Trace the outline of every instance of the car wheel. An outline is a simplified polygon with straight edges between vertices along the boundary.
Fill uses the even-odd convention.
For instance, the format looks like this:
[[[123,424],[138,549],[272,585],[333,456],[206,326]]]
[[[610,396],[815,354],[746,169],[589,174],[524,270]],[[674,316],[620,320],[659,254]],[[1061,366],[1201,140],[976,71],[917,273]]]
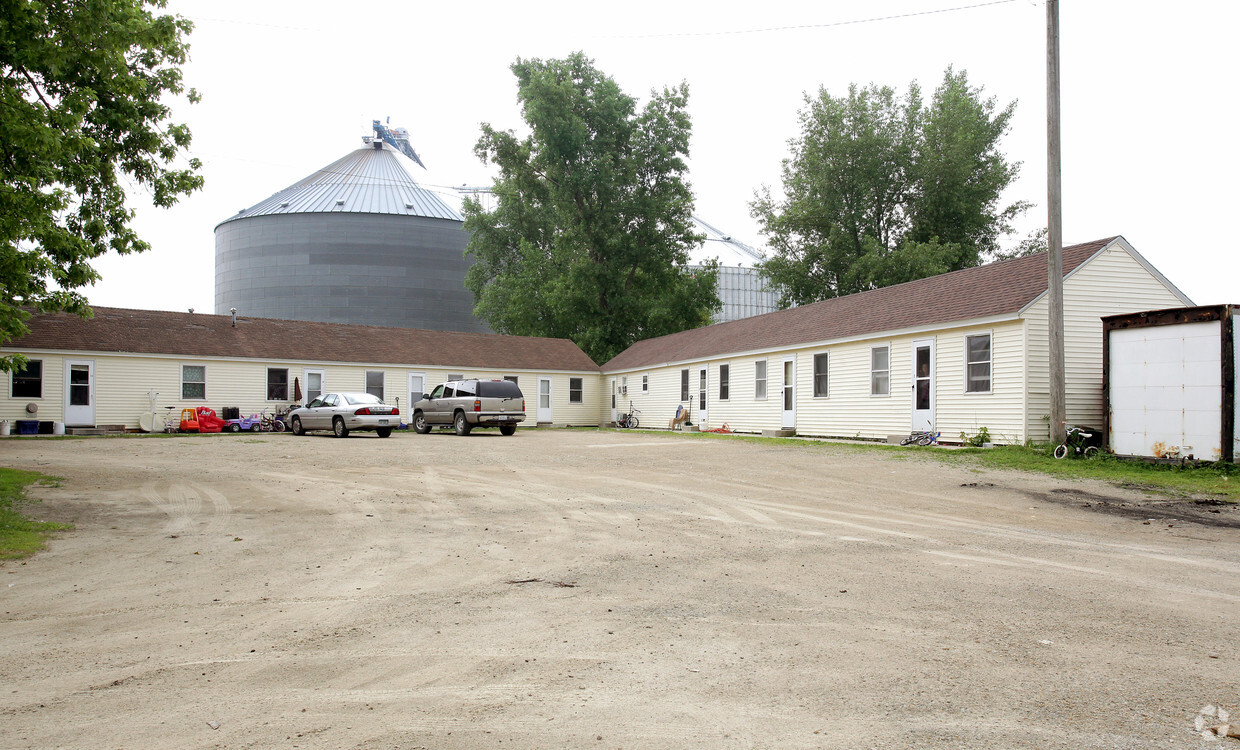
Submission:
[[[342,417],[335,417],[333,421],[333,432],[336,438],[344,438],[348,436],[349,432],[348,428],[345,425]]]
[[[499,428],[502,435],[506,436],[510,436],[514,435],[517,429],[515,425],[503,425]]]
[[[467,436],[470,432],[472,428],[468,422],[464,413],[465,412],[457,412],[454,421],[454,425],[455,433],[459,436]]]
[[[305,434],[301,421],[299,417],[293,417],[292,422],[292,430],[293,434],[297,436],[301,436]]]
[[[425,415],[421,412],[416,412],[414,419],[414,430],[419,434],[428,434],[431,430],[431,426],[426,422]]]
[[[239,423],[230,423],[228,427],[229,432],[235,433],[239,433],[241,430]]]
[[[392,432],[392,428],[377,428],[377,433],[380,438],[388,438]]]

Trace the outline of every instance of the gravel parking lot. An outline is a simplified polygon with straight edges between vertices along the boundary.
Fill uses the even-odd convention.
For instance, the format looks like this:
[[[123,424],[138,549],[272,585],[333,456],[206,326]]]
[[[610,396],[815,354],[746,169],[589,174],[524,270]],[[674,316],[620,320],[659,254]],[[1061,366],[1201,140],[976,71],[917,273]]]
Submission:
[[[0,464],[63,477],[60,487],[32,489],[38,517],[76,524],[33,559],[1,564],[0,746],[8,748],[748,748],[1198,748],[1206,745],[1193,723],[1206,704],[1240,712],[1240,514],[1227,507],[1206,523],[1148,513],[1099,513],[1101,499],[1146,502],[1140,492],[1016,473],[975,471],[914,456],[817,443],[791,445],[606,431],[528,430],[509,438],[487,429],[464,439],[450,434],[297,438],[287,434],[0,442]]]

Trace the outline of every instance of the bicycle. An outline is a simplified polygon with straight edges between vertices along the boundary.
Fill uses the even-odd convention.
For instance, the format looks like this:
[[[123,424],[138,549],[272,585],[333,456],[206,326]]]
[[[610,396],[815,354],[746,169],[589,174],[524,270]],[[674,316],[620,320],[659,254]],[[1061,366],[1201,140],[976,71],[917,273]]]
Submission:
[[[1096,432],[1087,432],[1080,427],[1069,425],[1067,427],[1065,441],[1056,447],[1053,454],[1055,459],[1062,459],[1070,455],[1082,455],[1086,458],[1091,458],[1097,455],[1100,449],[1096,444],[1095,438]]]
[[[914,445],[927,446],[935,444],[938,438],[941,434],[940,432],[920,431],[915,431],[900,441],[902,446]]]
[[[636,429],[639,425],[639,419],[638,414],[642,413],[633,407],[632,402],[630,402],[630,407],[631,411],[628,413],[620,414],[617,423],[618,427],[629,429]]]
[[[286,428],[284,421],[279,414],[268,415],[265,409],[260,413],[260,419],[258,429],[264,432],[284,432]]]

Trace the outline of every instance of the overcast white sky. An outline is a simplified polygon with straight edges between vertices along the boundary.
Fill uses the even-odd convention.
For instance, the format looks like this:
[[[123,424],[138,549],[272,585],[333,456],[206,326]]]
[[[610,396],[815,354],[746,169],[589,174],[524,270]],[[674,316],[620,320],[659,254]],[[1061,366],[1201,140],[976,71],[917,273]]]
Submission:
[[[169,9],[196,22],[185,80],[204,96],[198,105],[179,104],[175,115],[194,132],[193,153],[204,161],[205,188],[169,210],[151,209],[147,194],[131,193],[140,233],[153,245],[148,254],[100,259],[103,280],[86,293],[94,305],[214,312],[214,225],[354,150],[377,118],[405,127],[431,173],[414,175],[434,185],[489,184],[489,173],[473,154],[482,121],[504,129],[522,127],[509,65],[519,56],[548,58],[583,50],[628,93],[644,100],[652,88],[688,81],[693,128],[690,175],[701,219],[757,247],[764,243],[747,208],[756,187],[776,186],[805,92],[844,92],[850,82],[905,86],[916,79],[928,96],[951,64],[1002,102],[1019,100],[1015,122],[1002,147],[1023,169],[1007,199],[1035,202],[1021,233],[1045,224],[1045,7],[1039,2],[1016,0],[945,12],[980,0],[873,0],[858,2],[673,3],[504,2],[355,4],[314,0],[170,0]],[[1240,4],[1189,0],[1173,4],[1123,0],[1061,0],[1063,169],[1065,245],[1121,234],[1197,304],[1240,303],[1240,266],[1232,221],[1240,162],[1235,84],[1240,68],[1234,33],[1240,25]],[[861,23],[849,22],[914,13],[922,15]]]

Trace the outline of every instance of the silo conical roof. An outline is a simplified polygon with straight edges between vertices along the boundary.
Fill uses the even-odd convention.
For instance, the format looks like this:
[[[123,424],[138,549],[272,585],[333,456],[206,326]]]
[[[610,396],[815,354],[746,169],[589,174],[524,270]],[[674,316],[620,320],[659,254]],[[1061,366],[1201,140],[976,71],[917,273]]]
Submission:
[[[420,185],[406,167],[411,161],[382,141],[374,141],[313,173],[307,177],[225,220],[221,224],[240,219],[268,215],[316,213],[356,213],[400,215],[463,221],[463,217],[437,193]]]

